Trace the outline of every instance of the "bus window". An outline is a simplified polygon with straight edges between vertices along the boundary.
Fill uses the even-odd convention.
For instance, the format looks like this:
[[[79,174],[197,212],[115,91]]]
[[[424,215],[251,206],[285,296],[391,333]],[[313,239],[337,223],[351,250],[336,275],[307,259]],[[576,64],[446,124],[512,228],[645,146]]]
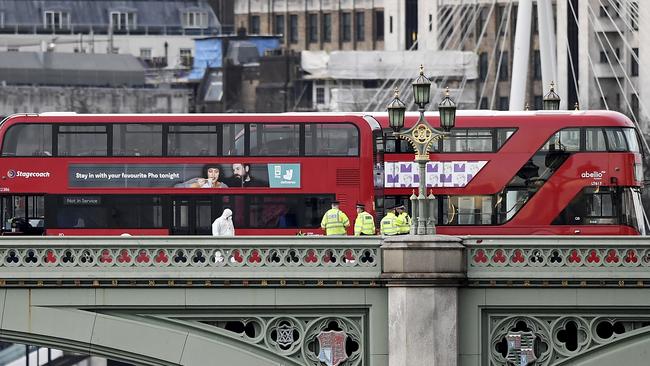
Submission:
[[[607,148],[603,131],[601,128],[586,128],[586,151],[607,151]]]
[[[540,150],[543,151],[560,151],[573,152],[580,151],[580,129],[574,128],[569,129],[565,129],[561,130],[553,135]]]
[[[223,124],[223,138],[222,142],[223,146],[223,155],[228,156],[243,156],[245,153],[245,124]]]
[[[624,135],[622,130],[618,128],[608,128],[604,131],[606,131],[607,140],[609,151],[627,151],[627,146]]]
[[[497,142],[496,150],[499,150],[505,143],[514,133],[516,129],[510,128],[498,128],[499,129],[496,129],[497,140],[496,144]]]
[[[162,125],[156,124],[115,124],[113,127],[113,140],[112,151],[114,156],[162,156]]]
[[[108,156],[108,150],[107,130],[105,125],[58,125],[57,146],[57,151],[59,156]]]
[[[256,156],[295,156],[299,154],[300,129],[298,124],[250,124],[250,154]]]
[[[450,135],[443,140],[443,152],[493,152],[492,139],[492,131],[483,129],[455,129],[450,132]]]
[[[52,156],[52,125],[46,124],[19,124],[11,127],[3,139],[2,156]]]
[[[444,196],[442,198],[443,202],[442,206],[443,210],[442,214],[443,220],[443,225],[488,225],[492,224],[493,206],[493,196]]]
[[[636,130],[632,128],[624,128],[623,131],[625,135],[629,149],[630,150],[628,151],[640,153],[639,143],[636,132]]]
[[[216,125],[170,125],[167,137],[167,156],[214,156],[218,155],[219,136]]]
[[[359,145],[358,130],[354,125],[348,124],[307,124],[305,134],[305,155],[310,156],[357,156],[359,153]]]

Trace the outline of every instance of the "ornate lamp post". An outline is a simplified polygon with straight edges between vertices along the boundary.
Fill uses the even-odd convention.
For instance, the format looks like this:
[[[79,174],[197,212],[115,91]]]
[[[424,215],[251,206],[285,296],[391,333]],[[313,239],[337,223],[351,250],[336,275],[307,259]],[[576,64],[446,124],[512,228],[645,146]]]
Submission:
[[[543,98],[543,109],[546,110],[559,110],[560,106],[560,97],[554,90],[554,84],[552,81],[550,85],[550,90]]]
[[[449,90],[447,89],[445,97],[438,106],[440,117],[441,130],[432,127],[424,117],[425,106],[430,102],[430,93],[431,81],[424,76],[423,66],[421,64],[419,77],[412,84],[415,104],[417,104],[420,115],[419,119],[413,127],[403,131],[406,107],[404,103],[400,100],[398,90],[395,90],[395,97],[388,105],[389,124],[397,138],[405,139],[412,145],[415,151],[415,161],[419,166],[419,183],[418,196],[411,195],[411,212],[412,222],[410,234],[425,235],[432,235],[436,234],[435,225],[435,199],[432,193],[426,196],[426,165],[429,161],[429,153],[432,143],[448,133],[454,127],[455,121],[456,105],[449,97]]]

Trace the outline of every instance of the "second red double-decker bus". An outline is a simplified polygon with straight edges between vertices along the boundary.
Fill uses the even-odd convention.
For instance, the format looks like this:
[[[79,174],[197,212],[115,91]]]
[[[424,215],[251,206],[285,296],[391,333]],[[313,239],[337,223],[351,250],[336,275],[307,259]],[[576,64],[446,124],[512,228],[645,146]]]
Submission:
[[[4,233],[62,235],[115,235],[125,233],[140,235],[211,235],[211,224],[226,207],[232,208],[237,235],[258,234],[295,234],[299,232],[320,232],[320,218],[334,199],[341,201],[343,209],[352,217],[357,201],[372,207],[372,183],[374,162],[374,132],[381,132],[376,120],[358,115],[330,114],[263,114],[121,115],[88,115],[68,113],[48,113],[36,115],[13,115],[4,120],[0,127],[0,217]]]
[[[632,122],[620,113],[604,111],[538,111],[522,112],[458,111],[454,130],[433,144],[426,179],[429,189],[436,197],[437,233],[456,235],[521,235],[526,234],[581,235],[632,235],[645,234],[644,217],[640,191],[643,179],[642,158],[638,135]],[[413,160],[413,150],[405,140],[396,140],[388,127],[387,114],[376,114],[376,118],[384,129],[384,191],[378,202],[378,213],[399,203],[408,204],[420,178]],[[419,114],[407,114],[405,128],[414,125]],[[427,118],[432,125],[439,126],[437,113],[427,113]]]

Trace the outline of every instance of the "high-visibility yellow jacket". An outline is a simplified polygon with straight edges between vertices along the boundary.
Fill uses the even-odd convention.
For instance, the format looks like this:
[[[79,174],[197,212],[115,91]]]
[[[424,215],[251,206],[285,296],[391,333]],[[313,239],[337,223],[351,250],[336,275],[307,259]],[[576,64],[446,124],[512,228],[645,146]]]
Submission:
[[[408,234],[410,230],[411,223],[411,219],[409,215],[404,211],[398,215],[396,221],[396,226],[397,224],[399,234]]]
[[[375,224],[373,216],[369,212],[363,211],[357,215],[355,220],[354,233],[355,236],[360,236],[361,234],[368,235],[375,235]]]
[[[341,210],[336,208],[332,208],[325,213],[323,217],[321,222],[321,226],[325,231],[326,235],[346,235],[346,228],[350,226],[349,220],[346,214]]]
[[[396,235],[399,233],[398,228],[396,224],[396,220],[397,218],[393,212],[390,212],[381,220],[380,225],[380,230],[382,235]]]

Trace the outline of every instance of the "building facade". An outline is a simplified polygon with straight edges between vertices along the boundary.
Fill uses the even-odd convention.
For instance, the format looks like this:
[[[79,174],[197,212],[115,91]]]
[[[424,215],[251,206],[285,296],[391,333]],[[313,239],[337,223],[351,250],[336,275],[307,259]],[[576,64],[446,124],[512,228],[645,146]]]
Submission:
[[[130,54],[140,58],[144,63],[153,68],[183,69],[192,66],[193,38],[219,34],[221,30],[221,25],[212,9],[205,0],[163,0],[125,1],[103,0],[92,1],[72,0],[46,0],[42,1],[20,0],[0,0],[0,51],[52,51],[61,52]]]
[[[322,50],[326,51],[343,50],[383,50],[385,25],[384,14],[384,0],[235,0],[235,26],[240,29],[245,28],[247,33],[253,35],[282,35],[285,48],[297,51],[308,50]]]

